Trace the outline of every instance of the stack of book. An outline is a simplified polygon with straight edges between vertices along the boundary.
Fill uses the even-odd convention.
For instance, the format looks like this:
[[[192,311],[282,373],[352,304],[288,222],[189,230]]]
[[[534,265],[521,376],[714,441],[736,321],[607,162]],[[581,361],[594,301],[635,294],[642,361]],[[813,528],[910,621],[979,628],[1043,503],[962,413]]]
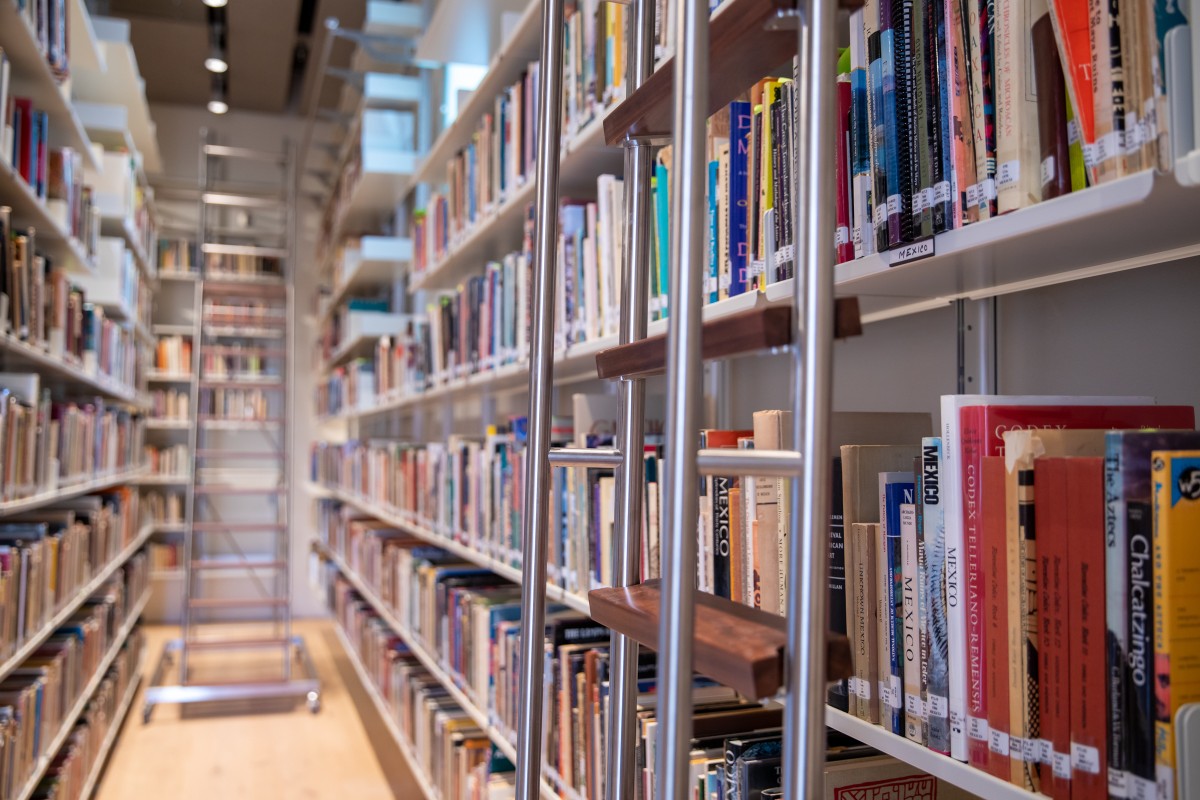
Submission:
[[[179,524],[183,522],[183,497],[177,493],[164,494],[158,491],[146,492],[142,497],[142,524],[164,525],[171,524]]]
[[[200,391],[198,413],[203,416],[215,419],[253,421],[262,421],[279,418],[282,413],[276,409],[282,404],[278,392],[265,391],[260,389],[220,388],[205,388]]]
[[[146,548],[150,569],[155,572],[172,570],[181,567],[183,563],[183,545],[179,542],[152,542]]]
[[[221,325],[268,326],[283,324],[286,320],[286,310],[277,305],[256,301],[229,302],[219,303],[206,299],[203,309],[204,319],[211,323]]]
[[[243,279],[252,278],[282,277],[282,260],[277,257],[247,254],[207,253],[204,259],[204,270],[206,279],[239,278]],[[181,271],[185,271],[181,265]]]
[[[167,476],[186,477],[190,472],[191,456],[189,447],[184,443],[163,447],[159,447],[148,445],[144,447],[144,458],[151,475],[163,477]]]
[[[198,249],[195,242],[182,239],[159,239],[157,248],[159,271],[166,274],[185,273],[196,273],[199,262],[198,255]]]
[[[24,17],[26,23],[33,34],[37,48],[47,62],[57,82],[62,83],[69,75],[68,18],[69,0],[21,0],[17,4],[18,14]]]
[[[204,378],[211,379],[236,378],[241,380],[265,379],[270,377],[267,360],[260,349],[244,346],[240,343],[234,343],[216,352],[206,350],[201,359],[201,373]]]
[[[151,396],[150,416],[157,419],[186,420],[190,418],[190,394],[187,390],[173,389],[160,390],[152,391]]]
[[[155,369],[162,373],[172,375],[189,374],[192,369],[192,343],[191,338],[180,335],[170,335],[159,338],[155,354]]]

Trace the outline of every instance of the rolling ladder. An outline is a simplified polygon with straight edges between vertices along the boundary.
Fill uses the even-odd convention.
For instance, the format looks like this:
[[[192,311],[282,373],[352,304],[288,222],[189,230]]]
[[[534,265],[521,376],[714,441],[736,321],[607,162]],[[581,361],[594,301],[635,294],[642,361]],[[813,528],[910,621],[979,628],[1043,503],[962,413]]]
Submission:
[[[199,229],[203,267],[196,289],[192,390],[193,426],[190,438],[193,460],[184,549],[185,590],[180,638],[167,643],[145,696],[144,721],[149,721],[156,704],[304,697],[311,712],[319,709],[320,686],[303,640],[292,633],[290,512],[292,391],[290,383],[294,313],[289,271],[293,250],[295,205],[294,168],[290,144],[282,154],[218,145],[207,134],[201,147]],[[258,180],[232,187],[223,178],[226,168],[240,177],[253,174]],[[179,682],[165,685],[163,678],[177,665]]]

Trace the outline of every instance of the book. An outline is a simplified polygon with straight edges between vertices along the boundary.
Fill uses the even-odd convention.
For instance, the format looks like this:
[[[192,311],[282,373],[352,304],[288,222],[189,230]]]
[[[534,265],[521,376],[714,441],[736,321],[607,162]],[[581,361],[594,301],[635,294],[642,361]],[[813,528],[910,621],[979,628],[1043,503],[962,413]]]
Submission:
[[[1200,701],[1200,639],[1193,610],[1197,592],[1190,588],[1200,566],[1200,550],[1195,543],[1200,528],[1200,449],[1180,451],[1153,451],[1151,458],[1151,478],[1154,494],[1153,546],[1155,575],[1154,582],[1154,665],[1156,692],[1155,742],[1157,783],[1160,797],[1174,797],[1176,784],[1174,772],[1176,766],[1175,721],[1179,708]]]
[[[1033,63],[1038,101],[1036,108],[1040,163],[1039,183],[1042,199],[1048,200],[1072,192],[1071,169],[1067,115],[1068,99],[1066,93],[1066,84],[1055,40],[1051,14],[1045,13],[1035,19],[1032,25],[1032,41]]]
[[[922,437],[919,501],[921,506],[922,522],[921,531],[926,559],[926,595],[928,599],[927,686],[926,708],[928,720],[928,746],[937,752],[950,755],[949,697],[946,576],[947,567],[942,475],[941,441],[939,437]]]
[[[1033,500],[1039,544],[1037,550],[1036,577],[1038,592],[1036,631],[1037,641],[1037,695],[1039,751],[1034,766],[1038,771],[1036,780],[1041,792],[1054,799],[1070,798],[1072,794],[1070,761],[1071,745],[1069,650],[1071,633],[1067,610],[1068,554],[1072,544],[1068,540],[1067,479],[1067,458],[1039,454],[1035,462],[1032,457],[1024,468],[1033,470]],[[1014,432],[1005,437],[1010,450],[1017,446],[1013,439]]]
[[[905,735],[904,663],[903,550],[902,545],[900,511],[902,504],[911,504],[914,492],[912,472],[885,472],[878,475],[879,489],[880,540],[878,545],[880,626],[879,637],[881,652],[880,680],[881,714],[887,715],[884,727],[901,736]]]
[[[880,652],[878,648],[878,582],[875,578],[878,555],[878,523],[856,523],[850,525],[850,552],[847,557],[851,586],[848,601],[851,605],[848,612],[852,663],[855,675],[850,679],[851,705],[858,718],[873,723],[879,723],[879,666]]]
[[[1052,102],[1050,98],[1041,98],[1037,92],[1041,82],[1037,75],[1033,26],[1047,11],[1046,0],[1027,0],[1027,2],[996,4],[997,17],[994,21],[996,49],[995,55],[995,84],[997,159],[996,180],[998,210],[1001,214],[1040,202],[1042,198],[1041,166],[1042,162],[1039,123],[1040,108]]]
[[[901,647],[903,662],[905,724],[905,737],[920,744],[927,744],[927,716],[921,688],[921,676],[924,650],[923,635],[921,628],[920,580],[918,548],[917,506],[912,503],[901,503],[899,507],[899,519],[901,531],[902,566]]]

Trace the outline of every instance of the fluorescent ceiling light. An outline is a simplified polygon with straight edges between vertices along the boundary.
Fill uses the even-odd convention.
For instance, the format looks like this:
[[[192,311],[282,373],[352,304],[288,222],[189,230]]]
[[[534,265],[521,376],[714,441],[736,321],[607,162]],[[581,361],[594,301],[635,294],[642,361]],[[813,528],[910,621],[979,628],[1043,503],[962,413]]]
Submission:
[[[227,6],[227,0],[203,0],[204,4],[209,7],[215,8],[219,8]]]
[[[205,59],[204,64],[205,68],[210,72],[219,74],[224,73],[228,70],[228,64],[223,58],[218,55],[213,55]]]
[[[213,99],[208,102],[207,107],[210,112],[218,115],[227,113],[229,109],[228,105],[225,101],[218,99]]]

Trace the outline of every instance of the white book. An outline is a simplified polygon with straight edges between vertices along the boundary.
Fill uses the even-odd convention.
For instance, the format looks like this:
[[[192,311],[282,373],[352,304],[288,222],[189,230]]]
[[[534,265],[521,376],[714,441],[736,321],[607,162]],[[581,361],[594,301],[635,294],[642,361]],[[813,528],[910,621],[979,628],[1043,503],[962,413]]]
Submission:
[[[918,550],[918,534],[916,522],[916,505],[905,503],[900,506],[901,545],[902,557],[902,624],[903,638],[900,644],[904,667],[905,736],[909,739],[924,745],[926,712],[921,694],[921,665],[923,645],[920,621]]]

